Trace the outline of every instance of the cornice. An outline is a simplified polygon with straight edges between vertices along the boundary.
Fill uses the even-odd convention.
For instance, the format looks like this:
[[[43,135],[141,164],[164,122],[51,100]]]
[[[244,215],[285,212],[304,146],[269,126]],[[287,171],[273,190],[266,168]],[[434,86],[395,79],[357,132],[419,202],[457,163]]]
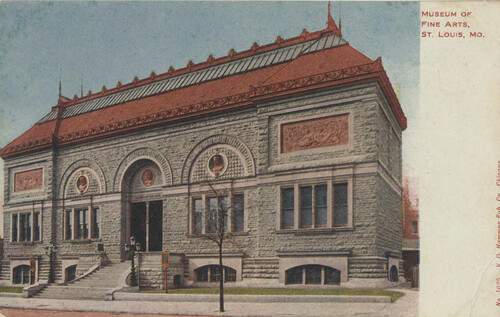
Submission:
[[[0,151],[1,157],[6,158],[47,147],[54,143],[60,146],[83,142],[98,138],[140,129],[172,121],[209,113],[215,113],[238,107],[250,106],[264,100],[281,99],[318,90],[330,89],[336,87],[371,81],[377,81],[385,94],[402,130],[406,129],[407,122],[398,100],[379,58],[371,63],[313,75],[257,87],[251,86],[247,92],[206,101],[129,119],[115,122],[55,137],[45,138],[14,146],[4,148]]]

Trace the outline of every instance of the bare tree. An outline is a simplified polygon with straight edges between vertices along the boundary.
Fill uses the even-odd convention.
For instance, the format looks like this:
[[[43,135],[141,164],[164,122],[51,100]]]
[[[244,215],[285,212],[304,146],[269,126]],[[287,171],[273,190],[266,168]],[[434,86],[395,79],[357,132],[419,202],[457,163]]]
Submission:
[[[214,205],[209,207],[209,218],[208,231],[203,236],[217,244],[218,248],[220,277],[219,286],[219,311],[224,313],[224,280],[223,251],[223,246],[226,241],[235,245],[239,248],[240,246],[231,238],[231,234],[227,229],[229,216],[229,212],[232,208],[229,200],[231,196],[231,189],[224,188],[226,189],[217,190],[211,182],[207,182],[215,198],[216,204],[215,210],[213,209]]]

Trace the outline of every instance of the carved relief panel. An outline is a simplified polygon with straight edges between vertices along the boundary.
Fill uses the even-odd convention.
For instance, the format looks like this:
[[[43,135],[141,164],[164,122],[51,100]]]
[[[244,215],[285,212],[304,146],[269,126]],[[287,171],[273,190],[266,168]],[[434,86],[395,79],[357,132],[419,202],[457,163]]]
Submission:
[[[286,153],[309,149],[332,146],[345,145],[349,143],[349,115],[345,114],[320,118],[281,124],[281,153]]]
[[[243,161],[242,156],[236,149],[226,145],[216,145],[218,146],[213,146],[202,152],[194,163],[191,172],[191,181],[194,182],[217,179],[233,179],[243,177],[247,174]]]
[[[162,175],[160,170],[154,163],[150,163],[144,164],[141,166],[137,166],[137,170],[134,174],[131,184],[131,191],[147,189],[155,186],[162,185]]]
[[[34,169],[25,171],[17,172],[14,175],[14,192],[20,192],[30,190],[35,190],[42,189],[43,185],[43,168]]]
[[[66,185],[65,196],[66,198],[85,195],[92,194],[97,194],[101,193],[101,186],[100,181],[95,172],[88,168],[80,168],[75,171],[70,176]]]

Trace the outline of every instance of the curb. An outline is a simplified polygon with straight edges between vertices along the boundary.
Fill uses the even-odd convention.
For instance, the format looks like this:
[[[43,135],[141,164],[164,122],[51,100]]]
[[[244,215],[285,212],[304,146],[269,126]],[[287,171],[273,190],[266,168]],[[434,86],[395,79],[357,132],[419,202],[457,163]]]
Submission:
[[[243,303],[329,303],[391,303],[390,297],[386,296],[338,295],[265,295],[225,295],[224,298],[226,302]],[[119,301],[152,301],[175,302],[219,302],[219,295],[204,295],[182,294],[146,294],[132,293],[116,292],[114,295],[114,300]]]
[[[23,294],[21,293],[0,293],[0,297],[10,297],[23,298]]]

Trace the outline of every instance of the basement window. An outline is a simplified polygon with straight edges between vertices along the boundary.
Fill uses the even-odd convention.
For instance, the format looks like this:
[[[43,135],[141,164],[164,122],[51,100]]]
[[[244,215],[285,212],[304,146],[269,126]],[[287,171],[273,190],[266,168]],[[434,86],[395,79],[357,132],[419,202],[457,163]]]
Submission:
[[[221,278],[220,269],[219,265],[206,265],[195,270],[196,280],[198,282],[219,282]],[[224,282],[236,282],[236,270],[229,267],[224,266],[224,274],[223,272],[224,278]]]

